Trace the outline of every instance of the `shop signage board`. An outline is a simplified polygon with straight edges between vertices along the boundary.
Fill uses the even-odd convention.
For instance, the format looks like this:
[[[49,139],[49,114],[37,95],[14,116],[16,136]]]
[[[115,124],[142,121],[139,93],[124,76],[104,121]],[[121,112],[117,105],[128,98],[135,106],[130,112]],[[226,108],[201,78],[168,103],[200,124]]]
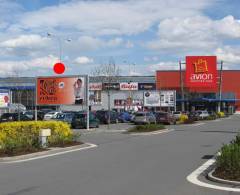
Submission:
[[[217,87],[217,57],[215,56],[186,56],[186,72],[185,81],[186,87],[193,88],[209,88],[216,89]]]
[[[138,83],[138,90],[156,90],[156,84],[154,83]]]
[[[0,108],[7,108],[9,105],[10,101],[10,97],[8,92],[0,92]]]
[[[89,83],[89,90],[92,91],[101,91],[102,89],[102,83]]]
[[[103,90],[120,90],[120,84],[118,83],[103,83],[103,84],[102,88],[103,86]]]
[[[37,96],[36,103],[38,105],[81,105],[85,104],[87,88],[86,85],[86,76],[70,76],[68,77],[41,77],[37,78],[37,87],[36,98]]]
[[[124,83],[120,83],[120,90],[134,91],[138,90],[138,83],[136,82],[128,82],[130,83],[126,82],[122,82]]]
[[[176,103],[176,91],[174,90],[163,90],[161,91],[156,91],[144,92],[144,106],[149,107],[175,107]]]

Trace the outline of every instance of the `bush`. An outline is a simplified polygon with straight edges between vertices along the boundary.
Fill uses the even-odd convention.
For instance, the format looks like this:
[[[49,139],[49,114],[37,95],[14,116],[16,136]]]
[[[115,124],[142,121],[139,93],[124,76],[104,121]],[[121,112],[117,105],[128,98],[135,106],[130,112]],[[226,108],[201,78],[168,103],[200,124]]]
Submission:
[[[221,170],[226,176],[233,179],[236,178],[240,178],[240,145],[235,143],[231,143],[233,144],[225,145],[221,148],[221,155],[217,157],[217,170]]]
[[[54,145],[63,145],[73,141],[73,133],[71,130],[69,125],[63,122],[51,121],[31,121],[27,122],[9,122],[0,124],[0,150],[1,152],[10,154],[15,152],[18,150],[24,150],[28,151],[40,148],[39,141],[39,133],[40,129],[51,129],[51,135],[48,139],[49,146]]]
[[[224,112],[217,112],[217,116],[220,118],[224,117],[225,116]]]
[[[185,122],[182,123],[187,124],[191,124],[195,123],[194,119],[189,119],[189,118],[183,121]]]
[[[184,122],[188,120],[188,116],[185,114],[181,114],[179,120],[180,123],[186,123]]]
[[[130,132],[148,132],[160,130],[165,129],[165,126],[161,124],[149,124],[145,125],[138,125],[134,127],[133,127],[129,130],[127,131]]]
[[[215,115],[211,115],[207,117],[206,120],[215,120],[216,118],[216,116]]]

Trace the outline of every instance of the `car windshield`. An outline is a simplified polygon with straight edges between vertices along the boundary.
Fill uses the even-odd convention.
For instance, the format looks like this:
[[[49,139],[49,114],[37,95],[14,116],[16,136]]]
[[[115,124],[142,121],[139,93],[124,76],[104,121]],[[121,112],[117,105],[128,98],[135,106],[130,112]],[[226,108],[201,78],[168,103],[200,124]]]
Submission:
[[[161,117],[162,116],[166,116],[168,114],[166,113],[156,113],[156,115]]]
[[[181,114],[181,112],[177,111],[179,112],[175,112],[172,114]]]

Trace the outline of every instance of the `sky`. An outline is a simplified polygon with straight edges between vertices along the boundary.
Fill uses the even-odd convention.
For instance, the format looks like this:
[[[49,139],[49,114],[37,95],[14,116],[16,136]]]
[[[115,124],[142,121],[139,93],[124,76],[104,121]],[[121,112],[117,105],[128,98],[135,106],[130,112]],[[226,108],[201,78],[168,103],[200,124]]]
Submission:
[[[95,68],[114,61],[121,71],[121,75],[154,75],[156,70],[178,70],[178,61],[185,62],[185,56],[192,55],[216,55],[219,62],[223,61],[223,69],[240,69],[240,0],[124,0],[0,0],[0,77],[17,76],[39,76],[54,75],[53,65],[61,59],[66,67],[65,75],[91,74]]]

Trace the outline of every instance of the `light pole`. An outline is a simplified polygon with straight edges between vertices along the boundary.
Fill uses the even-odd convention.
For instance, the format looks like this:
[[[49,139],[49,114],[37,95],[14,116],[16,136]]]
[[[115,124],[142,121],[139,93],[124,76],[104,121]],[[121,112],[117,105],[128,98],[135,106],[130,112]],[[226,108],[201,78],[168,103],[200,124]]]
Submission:
[[[52,37],[56,38],[57,42],[58,40],[59,52],[59,60],[61,63],[62,59],[62,39],[58,36],[55,35],[48,32],[47,35],[48,37]],[[71,39],[69,38],[64,41],[71,42]]]

